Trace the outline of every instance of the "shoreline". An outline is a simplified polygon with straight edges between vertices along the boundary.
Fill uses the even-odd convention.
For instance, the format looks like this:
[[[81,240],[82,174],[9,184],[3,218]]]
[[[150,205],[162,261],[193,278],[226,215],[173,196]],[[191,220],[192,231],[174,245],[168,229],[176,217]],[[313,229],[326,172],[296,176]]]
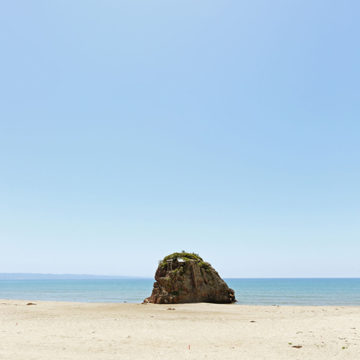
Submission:
[[[113,301],[109,302],[99,301],[80,301],[72,300],[74,301],[56,300],[39,300],[35,298],[29,298],[25,299],[19,298],[11,299],[7,298],[1,299],[0,297],[0,304],[7,302],[11,303],[14,302],[24,303],[29,302],[35,302],[41,304],[55,304],[92,305],[143,305],[168,306],[187,306],[200,304],[204,305],[223,306],[258,307],[270,308],[275,307],[282,307],[289,308],[287,307],[302,308],[322,308],[320,307],[329,308],[360,308],[360,304],[337,304],[321,305],[313,304],[308,305],[294,304],[274,304],[270,305],[266,304],[245,304],[237,302],[225,304],[218,303],[196,302],[192,303],[160,304],[156,304],[150,303],[146,304],[142,302],[120,301],[117,302]]]
[[[0,330],[1,336],[0,359],[21,360],[25,358],[41,360],[50,359],[115,359],[156,359],[169,358],[200,359],[287,359],[358,359],[360,350],[360,306],[292,306],[286,305],[274,306],[196,303],[163,305],[131,303],[92,303],[22,300],[0,300]],[[37,305],[25,305],[33,302]]]

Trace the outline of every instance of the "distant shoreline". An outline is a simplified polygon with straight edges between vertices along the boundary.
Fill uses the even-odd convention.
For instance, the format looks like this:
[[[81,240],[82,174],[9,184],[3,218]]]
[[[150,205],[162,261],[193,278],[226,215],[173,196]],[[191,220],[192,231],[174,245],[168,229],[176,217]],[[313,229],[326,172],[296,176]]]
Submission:
[[[97,275],[83,274],[53,274],[31,273],[0,273],[0,280],[54,280],[58,279],[63,280],[86,280],[99,279],[103,280],[110,279],[108,280],[115,279],[150,279],[150,277],[126,276]]]
[[[83,274],[59,274],[31,273],[0,273],[0,280],[42,280],[40,279],[49,280],[53,280],[57,279],[64,280],[86,280],[99,279],[103,280],[110,279],[123,279],[127,280],[146,279],[153,279],[153,276],[137,276],[105,275]],[[320,279],[360,279],[360,277],[224,277],[225,280],[239,279],[246,280],[279,280],[284,279],[293,280],[297,279],[298,280],[305,279],[303,280]]]

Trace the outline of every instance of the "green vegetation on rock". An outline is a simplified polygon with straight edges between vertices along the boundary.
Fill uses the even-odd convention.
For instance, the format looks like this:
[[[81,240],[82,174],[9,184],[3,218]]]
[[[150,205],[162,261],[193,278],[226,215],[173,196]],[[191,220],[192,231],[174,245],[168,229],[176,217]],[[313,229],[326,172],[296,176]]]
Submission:
[[[207,262],[202,261],[201,260],[199,264],[201,268],[205,270],[209,270],[211,268],[211,264]]]
[[[183,251],[181,252],[176,252],[171,254],[164,257],[164,259],[159,262],[159,265],[162,267],[166,267],[167,265],[167,260],[175,260],[179,258],[185,261],[190,261],[192,260],[200,263],[201,264],[206,264],[211,265],[207,263],[203,261],[203,260],[198,254],[194,253],[190,253]]]

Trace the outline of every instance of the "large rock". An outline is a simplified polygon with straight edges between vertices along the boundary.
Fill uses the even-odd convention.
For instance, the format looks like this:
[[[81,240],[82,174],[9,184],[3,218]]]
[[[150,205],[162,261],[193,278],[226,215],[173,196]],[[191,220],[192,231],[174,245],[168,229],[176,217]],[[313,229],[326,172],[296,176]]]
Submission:
[[[165,257],[159,264],[155,276],[155,282],[151,296],[144,300],[145,304],[147,302],[159,304],[206,302],[213,303],[232,303],[236,301],[234,291],[228,287],[224,280],[221,279],[219,275],[213,267],[196,254],[183,253],[174,253]]]

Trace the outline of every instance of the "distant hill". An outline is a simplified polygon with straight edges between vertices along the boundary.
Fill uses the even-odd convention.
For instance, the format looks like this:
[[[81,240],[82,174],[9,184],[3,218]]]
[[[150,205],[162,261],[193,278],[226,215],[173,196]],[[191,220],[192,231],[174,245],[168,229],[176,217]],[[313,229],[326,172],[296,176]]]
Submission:
[[[74,280],[97,279],[141,279],[141,277],[121,276],[112,276],[100,275],[78,274],[51,274],[29,273],[0,273],[0,280],[51,280],[55,279],[64,280],[68,279],[69,280],[73,279]]]

